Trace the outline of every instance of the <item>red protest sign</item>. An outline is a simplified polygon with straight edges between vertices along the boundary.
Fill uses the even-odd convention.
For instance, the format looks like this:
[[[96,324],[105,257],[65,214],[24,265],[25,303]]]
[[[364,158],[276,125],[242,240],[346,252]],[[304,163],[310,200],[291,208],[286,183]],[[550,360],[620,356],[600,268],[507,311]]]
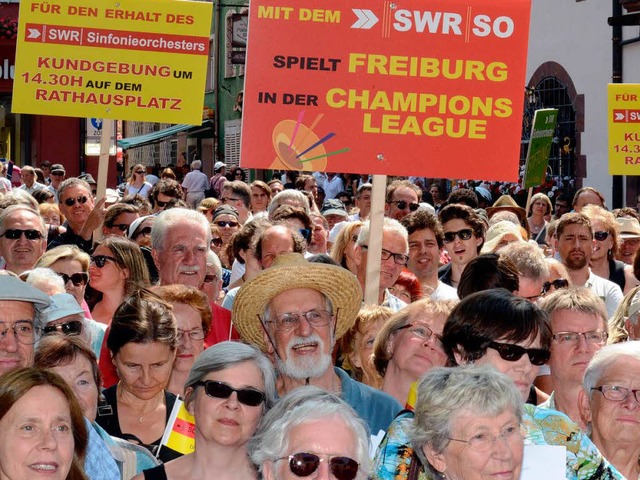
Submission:
[[[530,0],[497,1],[493,0],[408,0],[396,3],[390,1],[357,3],[334,0],[301,0],[288,7],[269,0],[251,0],[244,102],[241,164],[245,167],[346,172],[517,181],[530,9]]]

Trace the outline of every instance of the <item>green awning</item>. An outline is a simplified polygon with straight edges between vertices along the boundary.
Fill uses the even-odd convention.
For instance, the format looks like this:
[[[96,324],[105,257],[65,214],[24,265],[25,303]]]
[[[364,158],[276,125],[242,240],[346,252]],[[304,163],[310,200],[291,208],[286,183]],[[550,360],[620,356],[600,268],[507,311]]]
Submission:
[[[134,137],[125,138],[117,141],[118,146],[127,149],[139,147],[159,142],[175,135],[181,132],[198,133],[205,129],[211,128],[213,122],[210,120],[204,120],[201,126],[198,126],[183,124],[174,125],[170,127],[146,134]]]

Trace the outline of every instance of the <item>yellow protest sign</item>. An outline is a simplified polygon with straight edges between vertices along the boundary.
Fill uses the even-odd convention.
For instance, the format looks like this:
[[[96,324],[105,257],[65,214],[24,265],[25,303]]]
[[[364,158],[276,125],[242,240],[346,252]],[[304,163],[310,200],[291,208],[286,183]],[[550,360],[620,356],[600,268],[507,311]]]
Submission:
[[[85,0],[25,0],[20,4],[19,35],[17,45],[12,110],[17,113],[105,118],[174,123],[201,124],[212,13],[212,3],[174,0],[121,0],[87,4]]]
[[[608,84],[608,91],[609,162],[609,175],[640,175],[640,110],[639,106],[640,92],[640,84]]]

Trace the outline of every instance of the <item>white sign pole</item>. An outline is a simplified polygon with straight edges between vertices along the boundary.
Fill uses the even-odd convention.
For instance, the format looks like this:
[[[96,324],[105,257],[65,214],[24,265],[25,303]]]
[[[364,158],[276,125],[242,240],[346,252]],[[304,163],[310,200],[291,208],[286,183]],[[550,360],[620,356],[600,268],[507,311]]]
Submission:
[[[106,189],[108,173],[109,157],[110,144],[112,133],[113,120],[103,119],[102,126],[100,144],[100,151],[98,171],[96,199],[104,199],[106,195]],[[102,236],[102,225],[95,230],[93,235],[94,241],[99,241]]]
[[[367,264],[364,302],[368,305],[378,305],[382,244],[382,238],[384,211],[386,190],[386,175],[373,175],[373,182],[371,208],[369,219],[370,224],[367,253]]]

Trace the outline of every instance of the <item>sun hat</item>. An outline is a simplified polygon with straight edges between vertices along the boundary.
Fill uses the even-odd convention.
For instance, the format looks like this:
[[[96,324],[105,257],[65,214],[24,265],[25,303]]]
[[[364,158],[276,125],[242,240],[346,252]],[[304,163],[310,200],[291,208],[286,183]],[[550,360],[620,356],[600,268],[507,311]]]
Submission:
[[[71,315],[80,315],[84,316],[84,311],[80,306],[72,295],[65,293],[61,293],[50,296],[51,303],[44,311],[46,319],[46,323],[49,323]]]
[[[625,239],[640,238],[640,224],[637,219],[630,217],[621,217],[616,219],[617,223],[620,228],[620,233],[619,238]]]
[[[320,213],[324,216],[329,215],[337,215],[345,217],[348,217],[348,214],[344,205],[342,201],[338,199],[329,199],[324,202],[321,209]]]
[[[0,300],[5,301],[18,301],[32,303],[37,311],[41,311],[50,305],[50,300],[48,296],[38,289],[22,281],[18,277],[8,274],[6,275],[0,275]]]
[[[489,253],[493,253],[498,244],[508,235],[515,236],[520,241],[524,241],[520,230],[520,226],[508,221],[500,221],[491,226],[487,231],[484,244],[481,250],[481,254]]]
[[[487,207],[486,210],[488,217],[491,218],[497,212],[506,210],[511,211],[517,215],[521,223],[526,222],[526,210],[518,205],[512,197],[508,195],[502,195],[491,207]]]
[[[272,266],[263,271],[240,288],[234,302],[232,313],[233,322],[242,339],[266,351],[263,329],[258,316],[262,316],[268,304],[273,298],[286,291],[299,288],[306,288],[317,290],[332,301],[334,312],[337,312],[337,323],[335,333],[336,340],[342,337],[352,326],[362,304],[362,290],[355,276],[349,271],[343,268],[325,264],[308,262],[301,253],[291,253],[277,256]]]
[[[213,221],[218,217],[222,215],[230,215],[236,217],[238,220],[239,216],[238,210],[234,207],[229,205],[221,205],[214,210],[212,217]]]

